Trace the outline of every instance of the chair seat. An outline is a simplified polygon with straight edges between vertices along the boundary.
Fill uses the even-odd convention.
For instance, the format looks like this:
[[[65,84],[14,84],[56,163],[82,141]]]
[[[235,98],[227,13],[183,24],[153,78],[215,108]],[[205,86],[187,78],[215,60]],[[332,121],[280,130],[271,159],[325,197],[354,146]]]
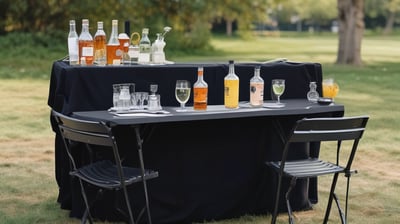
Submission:
[[[99,161],[86,166],[84,166],[75,171],[70,173],[71,175],[76,176],[93,185],[109,189],[114,189],[120,187],[120,183],[116,165],[114,165],[111,161],[103,160],[104,161]],[[122,166],[123,171],[126,185],[128,185],[137,182],[142,181],[142,174],[141,169],[137,168]],[[158,177],[158,172],[151,170],[145,170],[145,178],[146,180]]]
[[[308,159],[292,161],[286,161],[284,169],[284,175],[289,176],[300,178],[314,177],[316,176],[328,174],[344,172],[345,168],[329,162],[320,160],[315,158],[310,158]],[[268,162],[267,164],[278,170],[280,169],[280,162],[279,161],[275,162]]]

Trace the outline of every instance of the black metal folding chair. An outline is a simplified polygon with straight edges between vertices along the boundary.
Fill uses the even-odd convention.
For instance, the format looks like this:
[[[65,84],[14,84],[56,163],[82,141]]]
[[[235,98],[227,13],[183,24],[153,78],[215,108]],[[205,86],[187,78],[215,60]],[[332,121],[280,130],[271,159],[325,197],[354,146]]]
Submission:
[[[90,211],[90,205],[84,187],[83,181],[98,187],[100,192],[102,189],[113,190],[122,190],[124,195],[129,223],[134,223],[134,219],[128,194],[127,186],[135,183],[142,182],[144,187],[145,205],[137,217],[139,221],[145,210],[147,211],[148,223],[151,223],[151,218],[147,191],[146,180],[152,179],[158,177],[158,171],[144,169],[143,158],[141,148],[138,149],[140,161],[140,167],[138,168],[123,166],[121,160],[116,141],[111,127],[101,122],[88,121],[74,118],[64,115],[53,110],[52,115],[57,122],[62,137],[64,141],[66,150],[71,162],[71,168],[70,175],[78,178],[80,184],[81,192],[86,208],[86,210],[82,218],[82,223],[86,223],[87,219],[91,224],[93,221]],[[85,144],[87,150],[91,151],[96,150],[94,145],[101,146],[107,146],[101,148],[106,148],[112,150],[114,160],[109,160],[93,161],[80,167],[79,168],[71,150],[75,142],[80,142]]]
[[[269,161],[265,163],[278,173],[278,182],[276,192],[274,209],[271,223],[275,224],[277,216],[283,176],[291,178],[290,185],[285,195],[289,218],[289,223],[294,223],[292,211],[289,200],[291,190],[295,187],[297,179],[315,177],[328,174],[333,174],[333,178],[329,195],[328,203],[324,219],[324,223],[328,222],[333,198],[338,208],[342,224],[347,222],[347,213],[349,185],[351,174],[356,171],[351,170],[351,166],[356,152],[359,141],[362,136],[369,118],[368,116],[360,116],[356,117],[322,118],[303,119],[298,121],[286,140],[283,151],[281,161]],[[295,147],[290,147],[291,143],[302,142],[306,143],[313,142],[322,142],[325,141],[337,141],[336,158],[335,162],[326,161],[316,158],[310,158],[301,160],[287,161],[287,157],[290,150],[295,150]],[[335,193],[335,189],[337,182],[339,173],[343,173],[347,179],[347,183],[345,203],[345,213],[340,206],[338,198]],[[352,145],[350,153],[344,165],[340,165],[340,158],[342,141],[351,141]],[[322,146],[320,150],[326,150]]]

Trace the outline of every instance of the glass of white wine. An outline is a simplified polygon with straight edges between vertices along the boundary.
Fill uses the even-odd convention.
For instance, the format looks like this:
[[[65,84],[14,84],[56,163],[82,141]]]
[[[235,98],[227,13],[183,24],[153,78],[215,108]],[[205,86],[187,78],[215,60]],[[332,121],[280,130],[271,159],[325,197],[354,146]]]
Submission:
[[[277,104],[281,104],[280,100],[280,96],[284,93],[285,89],[285,80],[283,79],[273,79],[272,82],[272,88],[274,93],[277,97]]]
[[[180,104],[180,108],[176,111],[181,112],[187,111],[185,107],[185,105],[189,99],[191,90],[191,85],[189,81],[185,80],[177,80],[176,83],[175,92],[175,96],[177,100]]]

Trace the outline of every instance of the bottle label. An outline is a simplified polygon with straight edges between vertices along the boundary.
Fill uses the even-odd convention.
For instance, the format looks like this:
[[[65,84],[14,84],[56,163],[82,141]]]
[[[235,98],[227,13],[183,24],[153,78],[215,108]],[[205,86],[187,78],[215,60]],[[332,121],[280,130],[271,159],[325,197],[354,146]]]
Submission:
[[[68,38],[69,57],[71,62],[75,62],[79,61],[79,54],[78,39],[76,38]]]
[[[230,108],[236,108],[238,107],[239,91],[239,80],[225,80],[224,83],[225,84],[224,87],[224,101],[225,107]]]
[[[264,85],[261,83],[251,83],[250,86],[250,104],[253,106],[261,106],[263,103],[263,93]]]
[[[207,102],[208,88],[204,87],[195,87],[193,91],[194,91],[194,110],[205,110],[207,107]]]
[[[94,52],[93,47],[82,47],[82,56],[93,56],[94,54]]]

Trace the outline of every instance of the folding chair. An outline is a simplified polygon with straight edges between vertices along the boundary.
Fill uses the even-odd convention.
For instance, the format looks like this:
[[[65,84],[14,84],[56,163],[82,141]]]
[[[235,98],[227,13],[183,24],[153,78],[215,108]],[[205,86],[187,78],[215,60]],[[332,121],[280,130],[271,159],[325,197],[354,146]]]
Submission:
[[[362,136],[369,118],[368,116],[359,116],[357,117],[321,118],[302,119],[297,122],[286,140],[283,151],[281,161],[270,161],[265,163],[278,173],[278,182],[276,192],[274,209],[271,223],[275,224],[277,216],[283,176],[291,178],[290,185],[285,195],[286,199],[286,205],[288,210],[289,222],[294,223],[292,211],[289,200],[291,190],[295,187],[297,179],[309,178],[329,174],[333,174],[333,178],[329,195],[328,203],[324,219],[324,223],[328,222],[333,198],[338,208],[342,224],[347,222],[347,213],[349,185],[351,174],[356,171],[350,169],[356,152],[359,141]],[[287,157],[290,150],[295,150],[295,147],[290,147],[291,143],[304,142],[302,143],[317,142],[322,142],[325,141],[337,141],[336,156],[336,162],[323,161],[317,158],[310,158],[301,160],[287,161]],[[341,209],[338,198],[335,193],[335,189],[337,182],[339,173],[343,173],[347,179],[347,183],[345,203],[345,214]],[[344,166],[340,165],[340,158],[342,141],[348,141],[352,142],[351,150],[346,163]],[[326,150],[322,146],[320,150]]]
[[[102,122],[97,122],[78,119],[64,115],[53,110],[52,115],[56,120],[62,137],[64,142],[67,153],[70,159],[71,167],[70,175],[78,178],[82,195],[86,208],[85,212],[82,218],[81,222],[85,224],[88,219],[91,224],[94,221],[91,215],[89,203],[84,187],[83,181],[90,184],[98,187],[98,193],[104,189],[109,190],[122,190],[124,195],[129,223],[134,223],[133,213],[128,195],[127,186],[135,183],[142,182],[144,187],[145,205],[138,216],[138,221],[146,209],[147,213],[148,223],[151,223],[151,220],[147,190],[146,180],[152,179],[158,177],[158,171],[144,170],[143,157],[141,148],[138,149],[140,161],[140,168],[122,166],[121,160],[116,141],[110,126]],[[108,160],[93,161],[88,164],[78,167],[77,163],[72,152],[72,147],[76,142],[80,142],[84,144],[89,152],[97,149],[94,146],[107,146],[101,148],[106,148],[112,150],[114,160]]]

